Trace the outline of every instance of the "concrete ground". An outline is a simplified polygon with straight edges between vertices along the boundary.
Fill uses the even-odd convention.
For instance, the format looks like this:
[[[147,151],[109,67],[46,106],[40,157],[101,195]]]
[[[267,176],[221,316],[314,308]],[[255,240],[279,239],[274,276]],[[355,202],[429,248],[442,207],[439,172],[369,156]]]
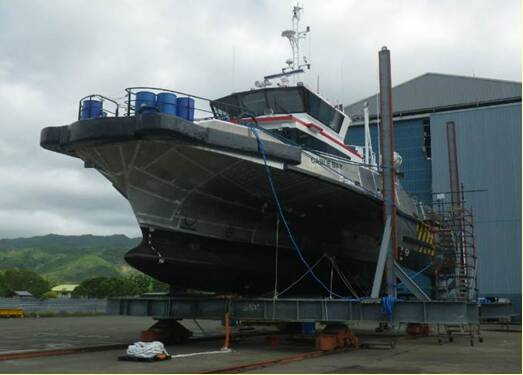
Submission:
[[[394,349],[367,349],[353,350],[300,361],[256,369],[251,372],[260,373],[500,373],[521,373],[521,332],[504,332],[483,330],[484,343],[476,342],[472,348],[467,337],[457,337],[453,343],[444,342],[441,346],[434,337],[400,339]],[[196,373],[214,369],[280,358],[313,351],[312,342],[291,342],[281,337],[279,345],[274,347],[265,343],[264,337],[251,337],[232,344],[233,352],[224,354],[211,354],[185,358],[176,358],[168,361],[147,363],[117,361],[117,357],[125,354],[125,349],[47,357],[4,361],[0,362],[0,373]],[[0,354],[8,352],[78,347],[113,344],[127,344],[137,341],[139,333],[153,323],[152,318],[99,316],[95,317],[54,318],[0,319]],[[170,354],[177,354],[219,350],[223,343],[220,339],[166,347]],[[201,321],[200,323],[207,334],[222,333],[219,322]],[[202,334],[193,322],[187,320],[186,325],[196,333]],[[375,337],[374,341],[383,339]]]
[[[438,344],[435,337],[430,337],[400,340],[394,349],[368,350],[363,349],[309,359],[303,362],[296,362],[283,365],[278,365],[252,371],[258,373],[301,373],[305,371],[309,373],[522,373],[522,356],[521,333],[511,332],[495,332],[487,331],[481,333],[485,340],[481,344],[476,341],[474,346],[470,347],[468,338],[462,337],[456,337],[454,342],[445,341],[442,345]]]
[[[137,341],[141,331],[146,329],[156,322],[150,317],[112,316],[90,316],[86,317],[65,317],[10,319],[0,319],[0,354],[7,352],[35,350],[58,349],[64,349],[78,347],[119,344],[128,344]],[[216,322],[203,320],[198,322],[207,334],[223,334],[223,328]],[[192,331],[196,337],[203,334],[192,320],[184,321],[184,325]]]

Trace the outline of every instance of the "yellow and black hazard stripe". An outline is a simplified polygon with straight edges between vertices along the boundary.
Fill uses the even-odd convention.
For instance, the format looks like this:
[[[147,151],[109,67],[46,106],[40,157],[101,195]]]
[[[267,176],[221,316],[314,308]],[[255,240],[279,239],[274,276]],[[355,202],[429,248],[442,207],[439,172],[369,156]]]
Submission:
[[[421,222],[417,224],[416,233],[416,239],[423,244],[418,247],[418,252],[425,255],[434,256],[435,254],[434,240],[434,236],[429,225]]]

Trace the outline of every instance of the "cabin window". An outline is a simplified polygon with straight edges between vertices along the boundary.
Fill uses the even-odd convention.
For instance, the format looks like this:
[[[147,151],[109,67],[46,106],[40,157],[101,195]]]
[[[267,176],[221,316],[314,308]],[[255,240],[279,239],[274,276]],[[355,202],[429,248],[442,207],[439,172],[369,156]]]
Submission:
[[[232,95],[227,97],[222,98],[212,103],[211,108],[213,109],[215,117],[224,120],[228,120],[232,117],[238,117],[240,113],[238,101],[236,95]]]
[[[244,92],[231,95],[210,103],[216,117],[222,119],[236,118],[243,112],[249,112],[256,116],[263,115],[270,112],[277,114],[307,113],[335,132],[339,133],[344,119],[343,114],[338,111],[322,99],[312,92],[303,87],[282,87],[278,88],[269,88]]]
[[[334,109],[320,98],[312,93],[309,93],[309,111],[310,115],[314,117],[321,122],[336,132],[340,131],[343,120],[343,116]]]
[[[333,119],[329,127],[335,131],[338,132],[340,131],[342,124],[344,120],[344,116],[339,112],[338,111],[334,111],[334,114]]]
[[[265,93],[262,91],[257,91],[245,94],[240,96],[240,105],[248,112],[250,112],[256,116],[263,115],[267,107],[266,102]]]
[[[303,98],[298,89],[293,88],[291,89],[283,89],[267,90],[267,95],[268,103],[269,107],[273,109],[274,113],[284,114],[306,112],[304,107]]]

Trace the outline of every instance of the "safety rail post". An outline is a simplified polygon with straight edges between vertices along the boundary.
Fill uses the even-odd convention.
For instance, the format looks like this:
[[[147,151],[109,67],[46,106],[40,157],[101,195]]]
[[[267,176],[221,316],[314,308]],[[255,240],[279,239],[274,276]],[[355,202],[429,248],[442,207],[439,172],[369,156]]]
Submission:
[[[131,89],[126,89],[128,95],[127,96],[127,115],[129,118],[131,111]]]

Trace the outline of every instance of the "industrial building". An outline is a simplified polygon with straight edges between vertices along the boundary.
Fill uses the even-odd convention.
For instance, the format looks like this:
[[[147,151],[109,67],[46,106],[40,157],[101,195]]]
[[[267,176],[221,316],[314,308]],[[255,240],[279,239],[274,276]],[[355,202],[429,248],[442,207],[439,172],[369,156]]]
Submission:
[[[484,296],[505,296],[512,299],[515,309],[521,313],[521,131],[521,82],[517,82],[433,73],[427,73],[392,88],[395,150],[402,156],[403,161],[399,171],[402,186],[420,201],[430,204],[438,199],[449,200],[449,170],[446,123],[451,121],[455,122],[459,177],[463,187],[466,205],[473,210],[476,248],[478,259],[478,282],[480,294]],[[363,109],[366,102],[369,109],[373,150],[379,151],[376,121],[379,98],[376,94],[345,107],[345,111],[354,120],[346,139],[347,144],[364,145]]]

